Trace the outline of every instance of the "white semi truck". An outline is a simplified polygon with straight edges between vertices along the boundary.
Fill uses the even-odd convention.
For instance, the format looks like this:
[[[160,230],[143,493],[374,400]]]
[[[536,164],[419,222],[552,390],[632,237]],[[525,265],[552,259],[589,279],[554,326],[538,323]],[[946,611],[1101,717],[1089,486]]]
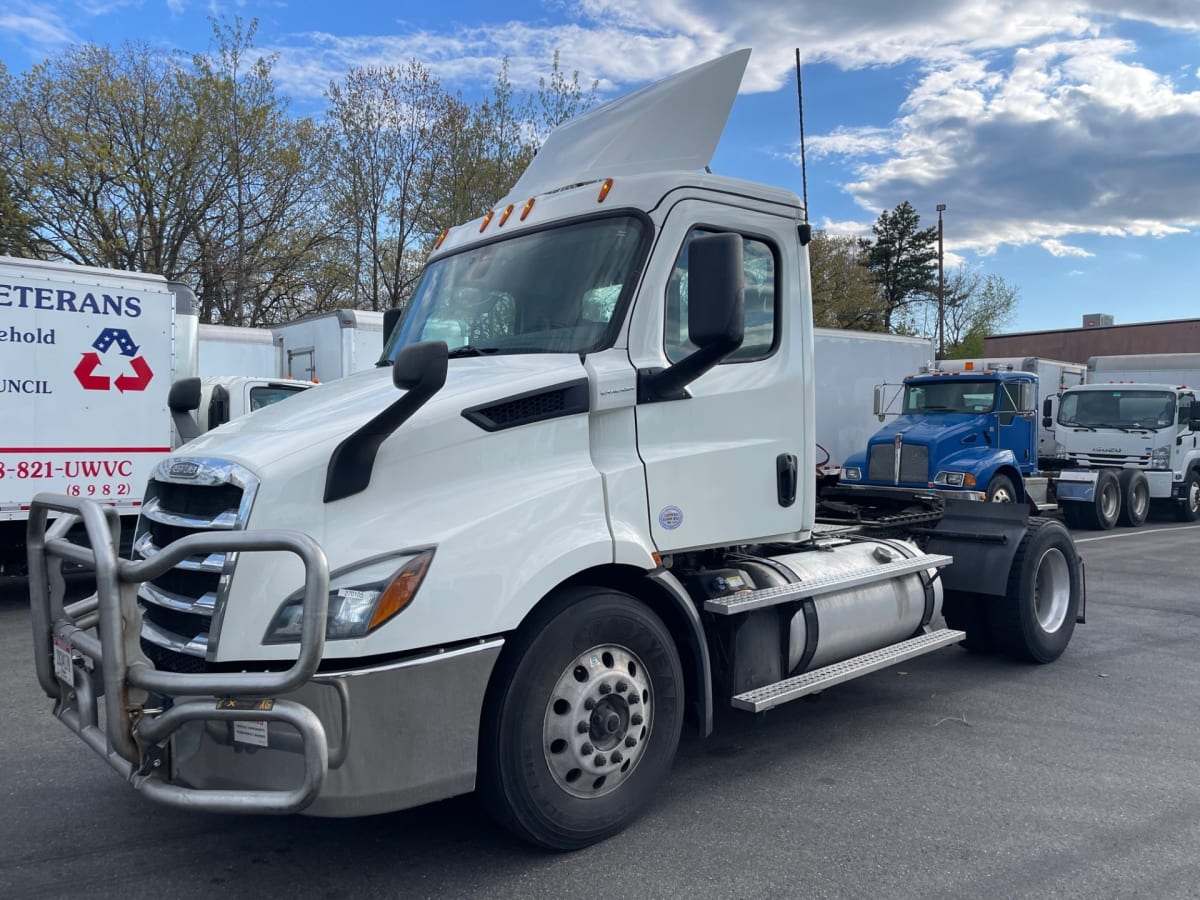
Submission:
[[[1144,523],[1153,504],[1185,521],[1200,520],[1200,406],[1195,403],[1200,379],[1200,353],[1094,357],[1089,360],[1089,384],[1072,388],[1062,395],[1055,419],[1050,408],[1043,409],[1043,425],[1054,426],[1056,460],[1062,468],[1050,478],[1065,519],[1070,525],[1109,529],[1118,523],[1137,527]]]
[[[401,809],[478,789],[493,815],[524,838],[548,848],[579,848],[614,834],[641,812],[669,772],[685,719],[707,735],[718,704],[755,713],[962,640],[1042,664],[1062,654],[1083,611],[1083,571],[1067,529],[1013,504],[948,504],[943,516],[885,532],[816,522],[810,476],[815,455],[813,335],[804,208],[792,192],[705,173],[750,54],[745,50],[700,66],[560,126],[497,209],[443,234],[387,348],[388,366],[345,377],[205,435],[158,465],[149,483],[132,561],[113,559],[103,509],[74,497],[40,495],[31,520],[32,600],[38,677],[62,721],[146,796],[195,810],[361,815]],[[52,573],[61,560],[97,559],[97,594],[66,605]],[[86,522],[95,551],[74,546],[45,521],[53,511]]]

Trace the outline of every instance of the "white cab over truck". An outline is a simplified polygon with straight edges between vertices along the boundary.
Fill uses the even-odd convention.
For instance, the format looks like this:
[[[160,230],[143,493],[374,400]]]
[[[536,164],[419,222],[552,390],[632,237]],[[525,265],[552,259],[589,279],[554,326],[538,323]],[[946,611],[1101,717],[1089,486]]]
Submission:
[[[560,126],[497,209],[442,236],[385,352],[391,365],[342,378],[202,436],[156,467],[138,527],[135,560],[112,559],[102,509],[72,497],[40,495],[31,520],[33,613],[38,677],[59,718],[145,795],[189,809],[349,816],[400,809],[478,789],[495,817],[526,839],[550,848],[578,848],[616,833],[641,811],[669,772],[685,719],[707,735],[717,705],[757,712],[965,639],[971,648],[1046,663],[1062,654],[1083,611],[1083,573],[1068,530],[1015,504],[953,504],[918,528],[881,532],[816,522],[812,484],[816,372],[804,212],[794,193],[705,173],[750,53],[745,50],[700,66]],[[96,595],[65,605],[52,573],[60,561],[93,557],[44,524],[51,511],[85,520],[99,561]]]
[[[1055,458],[1061,468],[1052,478],[1054,491],[1067,523],[1107,529],[1119,524],[1138,526],[1144,522],[1152,505],[1157,504],[1185,521],[1200,520],[1200,405],[1196,405],[1196,387],[1200,382],[1200,353],[1097,357],[1089,359],[1089,384],[1070,389],[1062,395],[1056,419],[1049,419],[1050,410],[1044,410],[1043,424],[1053,424],[1056,439]]]

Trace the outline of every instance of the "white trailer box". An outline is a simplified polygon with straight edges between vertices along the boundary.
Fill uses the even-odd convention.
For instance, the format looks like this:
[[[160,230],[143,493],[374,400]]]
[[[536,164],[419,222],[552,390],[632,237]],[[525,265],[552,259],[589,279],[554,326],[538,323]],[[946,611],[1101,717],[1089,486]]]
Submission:
[[[199,369],[197,374],[202,377],[221,376],[252,376],[278,378],[286,375],[282,337],[269,329],[209,324],[200,324],[199,329]]]
[[[23,567],[24,525],[33,496],[43,491],[96,499],[135,515],[152,469],[177,443],[166,401],[176,374],[190,374],[195,364],[197,319],[193,292],[158,276],[0,256],[0,575]]]
[[[983,358],[943,360],[937,364],[943,371],[959,371],[992,369],[1030,372],[1038,375],[1038,459],[1048,459],[1055,455],[1055,439],[1053,427],[1046,427],[1043,420],[1056,418],[1059,397],[1064,390],[1088,382],[1088,365],[1038,357],[987,357]],[[1047,413],[1045,405],[1048,400],[1050,405]]]
[[[296,379],[318,382],[330,381],[352,373],[373,368],[382,354],[383,338],[383,312],[346,309],[303,318],[276,328],[275,333],[282,338],[282,350],[285,368],[283,375]]]
[[[882,382],[896,382],[930,364],[934,354],[932,339],[836,329],[814,328],[815,408],[816,439],[819,446],[829,453],[829,465],[839,466],[851,455],[865,447],[869,438],[879,429],[879,420],[872,414],[874,387]],[[821,460],[825,455],[818,449],[817,460]]]
[[[1087,366],[1088,372],[1087,383],[1136,382],[1192,387],[1200,387],[1200,353],[1167,353],[1163,354],[1146,354],[1099,356],[1089,358]]]

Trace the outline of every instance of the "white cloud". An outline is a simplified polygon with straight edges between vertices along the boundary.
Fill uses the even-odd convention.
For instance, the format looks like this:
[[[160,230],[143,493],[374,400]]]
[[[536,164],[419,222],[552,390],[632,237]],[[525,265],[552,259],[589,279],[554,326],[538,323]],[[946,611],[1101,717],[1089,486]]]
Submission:
[[[1081,247],[1068,245],[1057,239],[1046,239],[1041,242],[1041,246],[1050,253],[1057,257],[1073,256],[1086,258],[1095,256],[1094,254]]]
[[[176,16],[183,14],[186,9],[186,0],[166,0],[166,6],[171,13]]]
[[[79,40],[65,22],[57,5],[18,1],[0,12],[0,34],[7,33],[20,42],[29,46],[39,54],[73,43]]]

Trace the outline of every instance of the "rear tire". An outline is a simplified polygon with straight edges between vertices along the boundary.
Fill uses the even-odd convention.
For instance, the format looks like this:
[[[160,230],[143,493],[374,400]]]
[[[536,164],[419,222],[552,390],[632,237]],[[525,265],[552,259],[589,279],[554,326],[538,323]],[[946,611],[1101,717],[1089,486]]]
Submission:
[[[1107,530],[1114,527],[1121,513],[1121,488],[1116,473],[1111,469],[1100,469],[1097,474],[1094,490],[1094,501],[1090,504],[1080,503],[1081,516],[1084,524],[1092,529]]]
[[[1121,508],[1118,520],[1120,524],[1133,527],[1139,527],[1146,521],[1150,507],[1149,484],[1145,474],[1139,469],[1122,469],[1118,477],[1121,496]]]
[[[1176,515],[1180,521],[1193,522],[1200,519],[1200,475],[1195,468],[1187,473],[1181,487],[1180,496],[1180,501],[1176,509]]]
[[[1042,518],[1032,518],[1013,560],[1005,597],[995,599],[986,606],[989,625],[999,650],[1012,659],[1043,664],[1056,660],[1068,646],[1075,627],[1081,590],[1077,551],[1069,534],[1060,522]]]
[[[497,820],[525,840],[552,850],[576,850],[614,835],[631,823],[641,812],[670,771],[679,740],[684,713],[683,678],[677,650],[666,627],[655,614],[628,594],[596,586],[564,589],[514,640],[493,680],[484,712],[479,771],[480,791],[485,806]]]

